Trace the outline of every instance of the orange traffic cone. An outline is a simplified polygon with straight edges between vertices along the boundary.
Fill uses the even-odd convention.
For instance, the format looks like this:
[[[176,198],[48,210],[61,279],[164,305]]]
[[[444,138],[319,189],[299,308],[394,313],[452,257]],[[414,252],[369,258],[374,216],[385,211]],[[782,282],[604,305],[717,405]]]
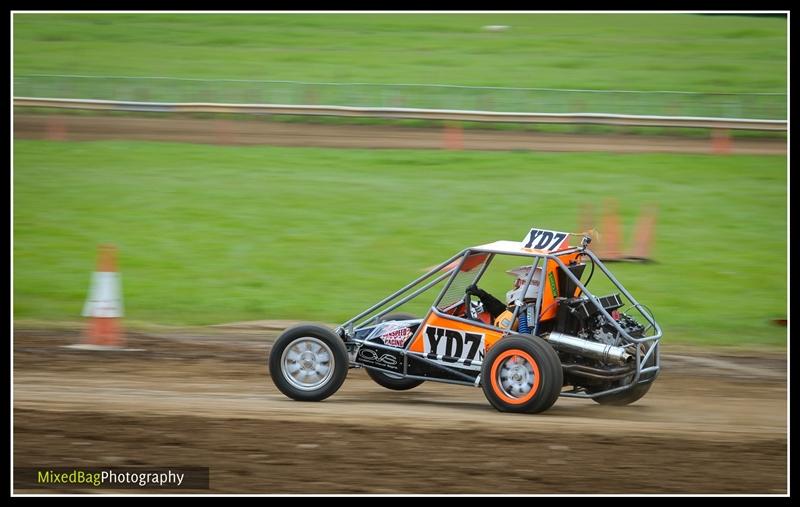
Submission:
[[[463,127],[458,123],[450,125],[445,125],[443,133],[443,144],[445,149],[450,150],[464,150],[463,131]]]
[[[646,261],[650,260],[650,254],[654,237],[654,232],[657,215],[657,206],[653,205],[643,209],[637,224],[631,252],[627,257],[632,260],[642,261]]]
[[[100,245],[98,249],[97,270],[93,273],[91,282],[90,293],[83,310],[82,315],[90,318],[86,336],[82,343],[86,345],[120,348],[125,345],[120,322],[123,315],[120,278],[116,266],[116,248],[112,245]]]
[[[48,116],[46,127],[46,139],[51,140],[62,141],[66,141],[66,126],[63,118],[56,116]]]
[[[731,154],[733,143],[730,134],[727,129],[713,129],[711,135],[711,143],[712,153],[717,154]]]
[[[598,257],[602,260],[607,261],[621,260],[622,256],[620,245],[621,237],[618,210],[618,202],[614,199],[608,199],[605,203],[605,211],[603,219],[603,228]]]

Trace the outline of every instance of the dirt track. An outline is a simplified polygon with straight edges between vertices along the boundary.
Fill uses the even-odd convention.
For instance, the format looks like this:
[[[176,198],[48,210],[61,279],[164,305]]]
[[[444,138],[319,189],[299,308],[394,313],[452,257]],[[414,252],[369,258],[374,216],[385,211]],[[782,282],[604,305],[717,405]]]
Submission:
[[[388,391],[371,382],[361,370],[352,370],[340,392],[322,403],[298,403],[284,398],[269,381],[264,360],[274,331],[212,329],[180,333],[129,333],[129,346],[145,350],[134,352],[90,352],[61,348],[80,340],[79,331],[16,330],[14,340],[14,466],[69,466],[184,465],[211,466],[211,492],[274,493],[786,493],[786,362],[784,354],[762,357],[701,353],[663,347],[665,370],[646,398],[629,407],[604,407],[587,400],[560,399],[552,409],[541,415],[499,414],[487,403],[480,389],[429,383],[404,393]]]
[[[588,152],[597,151],[621,153],[721,153],[767,155],[785,155],[787,151],[786,139],[720,139],[716,140],[665,136],[553,134],[515,131],[467,130],[460,132],[449,129],[419,128],[373,125],[341,125],[275,122],[248,120],[189,119],[177,117],[124,117],[14,114],[14,136],[18,139],[45,139],[77,141],[122,139],[220,144],[350,148],[391,148],[548,151],[565,152]]]

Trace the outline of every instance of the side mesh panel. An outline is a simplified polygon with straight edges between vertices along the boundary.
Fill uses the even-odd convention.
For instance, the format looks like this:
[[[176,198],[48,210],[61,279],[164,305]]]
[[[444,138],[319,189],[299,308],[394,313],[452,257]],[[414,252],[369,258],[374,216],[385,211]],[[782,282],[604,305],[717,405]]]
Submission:
[[[488,255],[484,253],[469,255],[458,273],[437,307],[440,311],[444,311],[457,304],[463,301],[465,294],[465,289],[475,281],[485,265],[488,259]]]

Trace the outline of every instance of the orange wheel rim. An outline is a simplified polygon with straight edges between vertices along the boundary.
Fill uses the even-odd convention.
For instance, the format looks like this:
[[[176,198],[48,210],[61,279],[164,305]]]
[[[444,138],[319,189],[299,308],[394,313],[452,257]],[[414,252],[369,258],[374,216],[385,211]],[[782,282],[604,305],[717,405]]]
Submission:
[[[540,375],[538,365],[531,355],[521,349],[510,349],[501,353],[492,364],[490,381],[493,392],[506,403],[517,405],[525,403],[533,397],[538,390],[540,382]]]

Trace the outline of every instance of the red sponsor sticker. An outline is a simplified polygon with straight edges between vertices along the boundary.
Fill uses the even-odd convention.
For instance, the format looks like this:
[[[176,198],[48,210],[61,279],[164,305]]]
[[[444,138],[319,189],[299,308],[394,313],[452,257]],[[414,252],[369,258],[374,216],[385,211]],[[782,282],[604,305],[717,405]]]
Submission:
[[[401,328],[382,335],[379,337],[385,345],[397,347],[402,347],[407,339],[411,334],[411,330],[408,328]]]

